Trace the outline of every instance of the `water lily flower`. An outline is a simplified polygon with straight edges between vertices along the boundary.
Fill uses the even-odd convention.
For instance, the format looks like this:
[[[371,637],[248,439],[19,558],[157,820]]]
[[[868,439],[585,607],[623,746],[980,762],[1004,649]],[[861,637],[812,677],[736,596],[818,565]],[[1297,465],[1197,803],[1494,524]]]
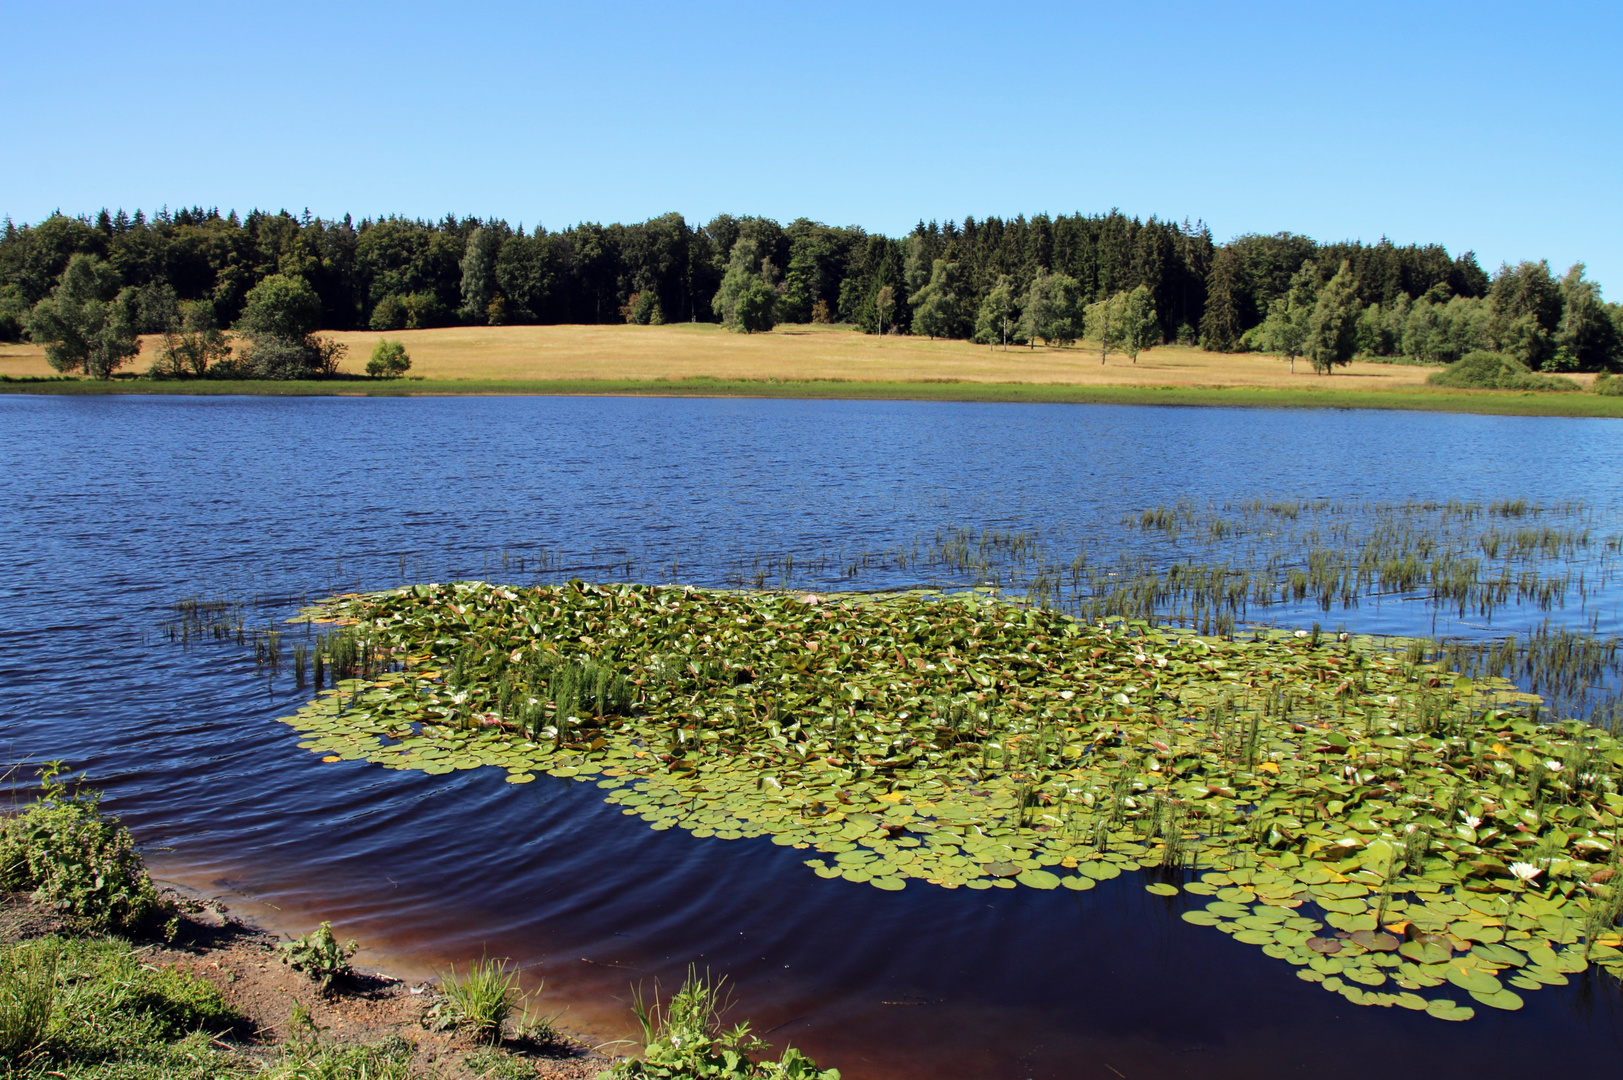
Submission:
[[[1529,882],[1544,871],[1530,863],[1517,861],[1510,864],[1508,868],[1511,874],[1524,883]]]
[[[1294,636],[1298,638],[1305,638],[1309,637],[1309,632],[1305,630],[1298,630],[1294,632]]]
[[[1467,826],[1472,829],[1476,829],[1481,824],[1481,818],[1477,816],[1468,814],[1461,810],[1460,815]]]
[[[1553,772],[1558,772],[1562,771],[1563,767],[1562,763],[1554,760],[1547,760],[1544,763],[1546,768]]]

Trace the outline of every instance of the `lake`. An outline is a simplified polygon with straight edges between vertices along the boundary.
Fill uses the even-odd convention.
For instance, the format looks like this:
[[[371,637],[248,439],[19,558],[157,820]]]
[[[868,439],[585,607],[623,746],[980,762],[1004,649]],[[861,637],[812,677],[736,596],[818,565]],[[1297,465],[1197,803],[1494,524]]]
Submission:
[[[1614,421],[1368,412],[874,402],[603,398],[0,398],[0,682],[0,733],[11,761],[63,758],[88,771],[141,841],[157,876],[223,897],[272,927],[301,932],[325,917],[369,946],[361,959],[419,973],[486,953],[523,962],[564,1024],[606,1039],[630,1035],[629,984],[677,984],[690,962],[730,979],[740,1010],[775,1042],[790,1041],[849,1077],[973,1078],[1501,1075],[1530,1068],[1612,1068],[1623,1045],[1623,1003],[1614,982],[1594,976],[1529,996],[1526,1008],[1454,1025],[1395,1009],[1358,1008],[1294,977],[1291,966],[1178,916],[1130,874],[1088,892],[881,890],[813,877],[798,853],[761,839],[725,841],[657,831],[601,802],[600,790],[547,777],[518,788],[490,769],[438,777],[318,760],[279,722],[307,697],[232,642],[175,646],[160,629],[184,596],[250,598],[263,622],[288,618],[304,598],[423,580],[628,580],[726,585],[792,552],[796,588],[887,588],[932,583],[928,571],[860,556],[926,544],[951,527],[1031,533],[1052,544],[1170,559],[1170,541],[1122,523],[1148,506],[1252,500],[1583,502],[1595,536],[1623,533],[1623,426]],[[1303,605],[1267,616],[1385,633],[1431,633],[1434,612],[1396,596],[1325,614]],[[1604,634],[1619,632],[1619,589],[1602,573],[1553,616]],[[1511,606],[1495,616],[1446,619],[1461,634],[1532,626],[1553,613]]]

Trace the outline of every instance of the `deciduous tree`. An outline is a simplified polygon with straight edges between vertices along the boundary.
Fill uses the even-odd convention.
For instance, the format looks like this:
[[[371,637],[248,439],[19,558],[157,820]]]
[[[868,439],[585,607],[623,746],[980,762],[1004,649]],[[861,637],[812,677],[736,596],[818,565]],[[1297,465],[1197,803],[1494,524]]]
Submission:
[[[86,375],[107,380],[116,369],[139,352],[140,346],[128,305],[118,294],[118,275],[114,269],[93,256],[78,254],[71,257],[54,292],[35,306],[29,317],[29,329],[34,341],[44,343],[47,360],[58,372],[83,371]]]

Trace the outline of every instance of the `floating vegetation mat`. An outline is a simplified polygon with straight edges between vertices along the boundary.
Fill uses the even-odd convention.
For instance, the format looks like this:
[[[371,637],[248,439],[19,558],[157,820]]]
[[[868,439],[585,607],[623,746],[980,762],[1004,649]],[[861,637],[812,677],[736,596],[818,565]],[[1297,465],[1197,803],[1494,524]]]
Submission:
[[[1471,680],[1427,659],[1421,645],[1296,631],[1231,642],[1119,620],[1095,625],[977,594],[810,595],[580,584],[518,589],[470,581],[332,598],[300,616],[333,624],[316,660],[339,679],[288,721],[326,761],[359,760],[432,774],[496,765],[521,785],[541,772],[597,784],[624,813],[701,837],[761,837],[803,851],[814,874],[899,891],[912,883],[951,888],[1086,889],[1135,870],[1189,922],[1213,927],[1297,967],[1297,974],[1360,1004],[1404,1007],[1462,1021],[1474,1004],[1515,1010],[1525,993],[1595,966],[1623,976],[1617,848],[1623,744],[1596,727],[1536,720],[1537,701],[1499,678]]]

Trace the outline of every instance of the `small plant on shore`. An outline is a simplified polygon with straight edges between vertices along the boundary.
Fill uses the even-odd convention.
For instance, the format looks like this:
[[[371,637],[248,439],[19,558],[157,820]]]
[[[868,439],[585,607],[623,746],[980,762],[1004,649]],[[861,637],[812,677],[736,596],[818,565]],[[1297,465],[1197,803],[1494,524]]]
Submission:
[[[838,1070],[822,1070],[793,1047],[786,1048],[778,1061],[757,1061],[753,1058],[769,1048],[766,1043],[753,1035],[747,1022],[723,1029],[719,1015],[728,1006],[723,993],[725,980],[714,980],[690,967],[685,983],[667,1002],[660,1003],[657,988],[651,1001],[635,986],[632,991],[632,1007],[643,1033],[643,1057],[618,1061],[613,1068],[601,1074],[598,1080],[683,1080],[702,1077],[723,1080],[841,1080]]]
[[[73,924],[88,930],[129,932],[141,928],[163,907],[128,831],[114,817],[101,813],[98,792],[69,792],[63,779],[64,767],[60,761],[48,762],[40,772],[40,795],[22,813],[0,820],[0,890],[30,893],[36,901],[53,906]]]
[[[292,941],[282,944],[282,962],[294,970],[306,973],[313,981],[317,982],[324,993],[330,992],[335,981],[349,976],[352,972],[350,961],[358,945],[352,940],[340,945],[329,923],[324,921],[317,929]]]
[[[466,975],[458,975],[454,965],[442,979],[442,988],[445,998],[434,1010],[434,1022],[441,1028],[458,1027],[467,1029],[478,1038],[493,1043],[500,1042],[505,1023],[522,1001],[518,972],[507,967],[506,961],[484,958],[469,965]]]
[[[57,955],[54,947],[49,941],[8,947],[0,957],[0,1060],[9,1070],[27,1057],[43,1042],[55,1008],[56,995]]]

